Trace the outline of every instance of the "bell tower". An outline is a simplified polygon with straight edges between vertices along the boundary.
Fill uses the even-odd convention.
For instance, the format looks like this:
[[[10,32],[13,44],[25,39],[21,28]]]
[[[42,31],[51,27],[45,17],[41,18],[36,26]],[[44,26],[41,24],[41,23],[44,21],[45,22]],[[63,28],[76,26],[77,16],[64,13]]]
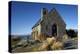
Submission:
[[[42,8],[44,9],[41,9],[41,20],[43,20],[43,18],[47,17],[48,13],[48,10],[46,8]]]

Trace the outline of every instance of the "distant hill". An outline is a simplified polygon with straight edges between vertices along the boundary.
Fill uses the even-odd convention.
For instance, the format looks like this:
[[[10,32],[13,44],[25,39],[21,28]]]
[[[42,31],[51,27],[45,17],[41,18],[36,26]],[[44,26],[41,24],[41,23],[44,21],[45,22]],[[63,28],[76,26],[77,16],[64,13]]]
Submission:
[[[30,35],[11,35],[11,38],[18,38],[26,40],[27,39],[32,39],[32,36]]]

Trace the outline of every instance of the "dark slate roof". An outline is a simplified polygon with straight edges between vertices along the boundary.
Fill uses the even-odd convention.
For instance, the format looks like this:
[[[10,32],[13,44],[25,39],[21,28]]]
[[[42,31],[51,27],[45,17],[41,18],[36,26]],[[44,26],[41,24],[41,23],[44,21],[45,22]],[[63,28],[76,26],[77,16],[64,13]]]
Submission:
[[[38,26],[41,21],[41,19],[39,19],[36,24],[32,27],[32,29],[37,26]]]

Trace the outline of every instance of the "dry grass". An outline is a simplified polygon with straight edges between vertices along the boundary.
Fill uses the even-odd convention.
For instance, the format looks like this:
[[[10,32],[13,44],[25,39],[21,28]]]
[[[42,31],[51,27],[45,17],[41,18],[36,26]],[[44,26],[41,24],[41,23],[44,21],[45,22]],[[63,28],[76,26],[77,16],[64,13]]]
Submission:
[[[59,50],[63,49],[63,43],[58,41],[59,42],[54,42],[51,47],[52,50]]]
[[[58,50],[63,49],[63,43],[55,40],[57,39],[53,37],[51,38],[47,38],[43,43],[39,49],[39,50],[43,51],[46,50]]]
[[[45,43],[44,41],[40,47],[39,46],[39,51],[43,51],[48,50],[48,45],[49,45],[45,40]]]
[[[41,35],[37,37],[40,38],[37,40],[42,40],[41,43],[37,44],[35,42],[35,45],[31,45],[27,47],[23,48],[16,49],[15,52],[29,52],[42,51],[55,50],[60,50],[64,48],[63,46],[63,42],[57,41],[58,40],[54,37],[47,37],[46,35],[42,34]],[[68,40],[68,39],[67,35],[64,35],[63,38],[64,40],[62,41],[67,40]],[[77,39],[76,37],[75,39]]]
[[[56,40],[56,38],[54,37],[50,38],[47,38],[47,41],[49,45],[53,44]]]

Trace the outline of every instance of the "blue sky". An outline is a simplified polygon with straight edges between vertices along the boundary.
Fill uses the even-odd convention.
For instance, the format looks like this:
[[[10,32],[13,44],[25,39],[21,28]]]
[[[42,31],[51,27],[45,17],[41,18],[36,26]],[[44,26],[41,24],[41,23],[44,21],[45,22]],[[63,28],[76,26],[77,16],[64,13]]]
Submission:
[[[59,4],[61,5],[57,4],[50,4],[36,3],[21,2],[14,2],[16,1],[12,2],[11,9],[11,34],[22,35],[30,34],[32,30],[32,26],[41,18],[41,11],[40,13],[42,7],[43,8],[47,8],[49,12],[52,8],[56,8],[59,13],[65,22],[66,24],[66,28],[68,29],[72,28],[73,29],[77,29],[78,25],[78,15],[77,17],[78,13],[78,6],[76,5],[69,5]]]

